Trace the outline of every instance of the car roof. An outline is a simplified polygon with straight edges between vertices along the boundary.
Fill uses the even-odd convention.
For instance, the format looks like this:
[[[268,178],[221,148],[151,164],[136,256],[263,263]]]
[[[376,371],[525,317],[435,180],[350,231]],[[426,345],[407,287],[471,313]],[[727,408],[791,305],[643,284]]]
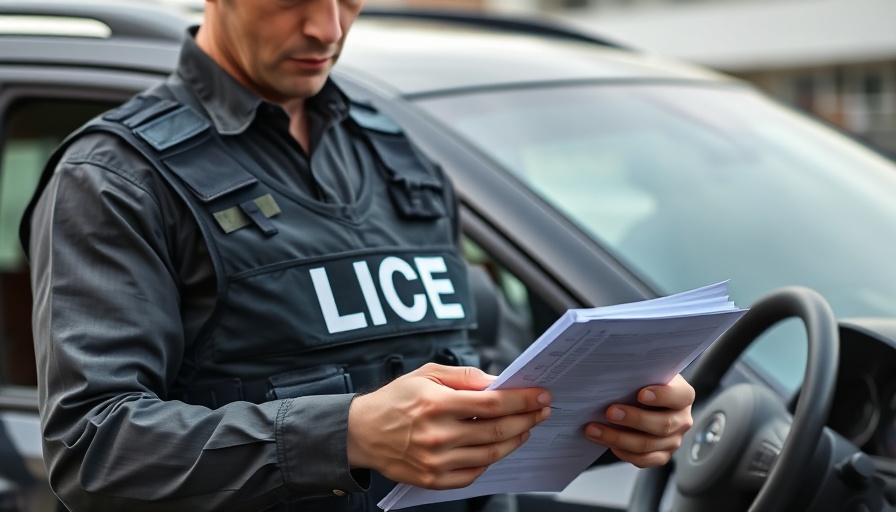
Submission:
[[[366,8],[353,28],[335,73],[352,76],[387,96],[411,96],[498,87],[585,81],[680,80],[721,81],[730,78],[699,67],[628,49],[558,21],[532,17],[398,8]],[[186,27],[199,21],[201,16],[191,9],[173,7],[175,1],[145,0],[0,0],[0,58],[0,62],[113,68],[165,73],[172,71]]]
[[[465,15],[447,12],[380,9],[363,12],[349,36],[336,71],[362,77],[369,84],[375,84],[392,95],[415,96],[477,89],[557,82],[665,80],[729,81],[734,79],[705,68],[622,47],[561,23],[551,23],[535,18],[514,18],[492,15]]]
[[[50,31],[54,28],[60,30],[55,34],[51,32],[42,35],[58,35],[107,38],[111,37],[166,40],[177,42],[183,38],[185,26],[199,17],[186,9],[176,8],[158,1],[140,0],[0,0],[0,15],[11,19],[0,28],[0,35],[7,35],[12,32],[28,34],[26,19],[42,18]],[[88,30],[77,32],[78,21],[83,26],[87,26],[86,22],[98,22],[107,28],[106,33]],[[66,32],[64,21],[68,21],[68,25],[73,32]],[[39,31],[34,35],[41,35]]]
[[[73,69],[94,68],[119,69],[165,74],[173,70],[181,42],[189,25],[199,19],[195,13],[148,1],[84,0],[0,0],[0,62],[7,65],[24,64],[29,66],[40,65],[65,66]]]

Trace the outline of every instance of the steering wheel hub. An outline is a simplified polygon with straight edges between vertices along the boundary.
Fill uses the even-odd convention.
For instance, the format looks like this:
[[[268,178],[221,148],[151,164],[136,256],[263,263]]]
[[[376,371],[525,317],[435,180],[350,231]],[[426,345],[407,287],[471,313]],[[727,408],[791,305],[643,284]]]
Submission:
[[[715,447],[721,440],[725,427],[726,417],[724,413],[717,411],[708,418],[704,425],[698,432],[690,451],[691,460],[695,463],[699,463],[710,455]]]

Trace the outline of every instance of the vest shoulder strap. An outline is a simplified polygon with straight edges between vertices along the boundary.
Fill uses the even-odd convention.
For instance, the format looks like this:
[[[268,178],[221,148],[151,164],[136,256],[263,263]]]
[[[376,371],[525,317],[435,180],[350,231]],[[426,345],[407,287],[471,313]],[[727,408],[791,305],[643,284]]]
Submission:
[[[257,183],[257,179],[235,160],[212,128],[211,123],[189,105],[183,105],[175,101],[154,96],[142,96],[134,99],[117,109],[102,117],[102,122],[116,123],[128,128],[131,133],[125,139],[147,156],[162,173],[167,168],[186,184],[191,193],[203,203],[208,203],[229,193]],[[132,102],[141,103],[136,110],[127,104]],[[136,144],[135,136],[145,144]],[[148,152],[147,146],[153,150]]]
[[[352,101],[349,112],[349,125],[363,136],[382,164],[390,182],[391,199],[399,211],[408,218],[431,219],[446,216],[446,211],[441,197],[444,185],[440,176],[436,173],[434,164],[425,160],[400,127],[393,119],[365,102]]]

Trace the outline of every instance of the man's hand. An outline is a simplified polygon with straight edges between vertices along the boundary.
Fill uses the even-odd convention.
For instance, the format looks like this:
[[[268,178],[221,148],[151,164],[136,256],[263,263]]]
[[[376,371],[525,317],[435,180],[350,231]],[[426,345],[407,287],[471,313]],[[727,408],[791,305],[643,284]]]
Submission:
[[[695,391],[680,374],[667,385],[649,386],[641,389],[638,394],[638,401],[645,407],[617,404],[610,406],[606,412],[606,419],[612,426],[600,423],[587,424],[585,434],[589,439],[607,446],[621,459],[642,468],[663,465],[669,461],[673,453],[680,445],[685,432],[692,426],[691,407],[695,398]]]
[[[491,465],[516,449],[528,439],[530,430],[550,416],[550,395],[546,390],[535,388],[494,391],[483,391],[495,378],[475,368],[442,366],[430,363],[415,371],[400,377],[375,392],[355,397],[349,410],[348,429],[348,456],[351,467],[375,469],[393,481],[434,489],[460,488],[469,485]]]

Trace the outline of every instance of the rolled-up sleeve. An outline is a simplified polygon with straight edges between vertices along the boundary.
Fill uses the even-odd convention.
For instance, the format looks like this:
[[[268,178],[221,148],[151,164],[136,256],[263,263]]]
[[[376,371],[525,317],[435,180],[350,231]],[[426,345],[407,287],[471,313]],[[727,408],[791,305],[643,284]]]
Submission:
[[[35,301],[34,322],[44,454],[53,489],[71,510],[158,510],[161,504],[167,510],[259,510],[281,501],[330,493],[335,489],[353,493],[365,490],[352,476],[346,456],[346,425],[351,396],[311,397],[262,403],[235,402],[215,410],[167,399],[169,389],[183,363],[186,349],[182,266],[187,256],[176,248],[178,227],[186,210],[173,211],[164,185],[147,163],[98,135],[78,140],[66,153],[33,213],[30,250]]]

